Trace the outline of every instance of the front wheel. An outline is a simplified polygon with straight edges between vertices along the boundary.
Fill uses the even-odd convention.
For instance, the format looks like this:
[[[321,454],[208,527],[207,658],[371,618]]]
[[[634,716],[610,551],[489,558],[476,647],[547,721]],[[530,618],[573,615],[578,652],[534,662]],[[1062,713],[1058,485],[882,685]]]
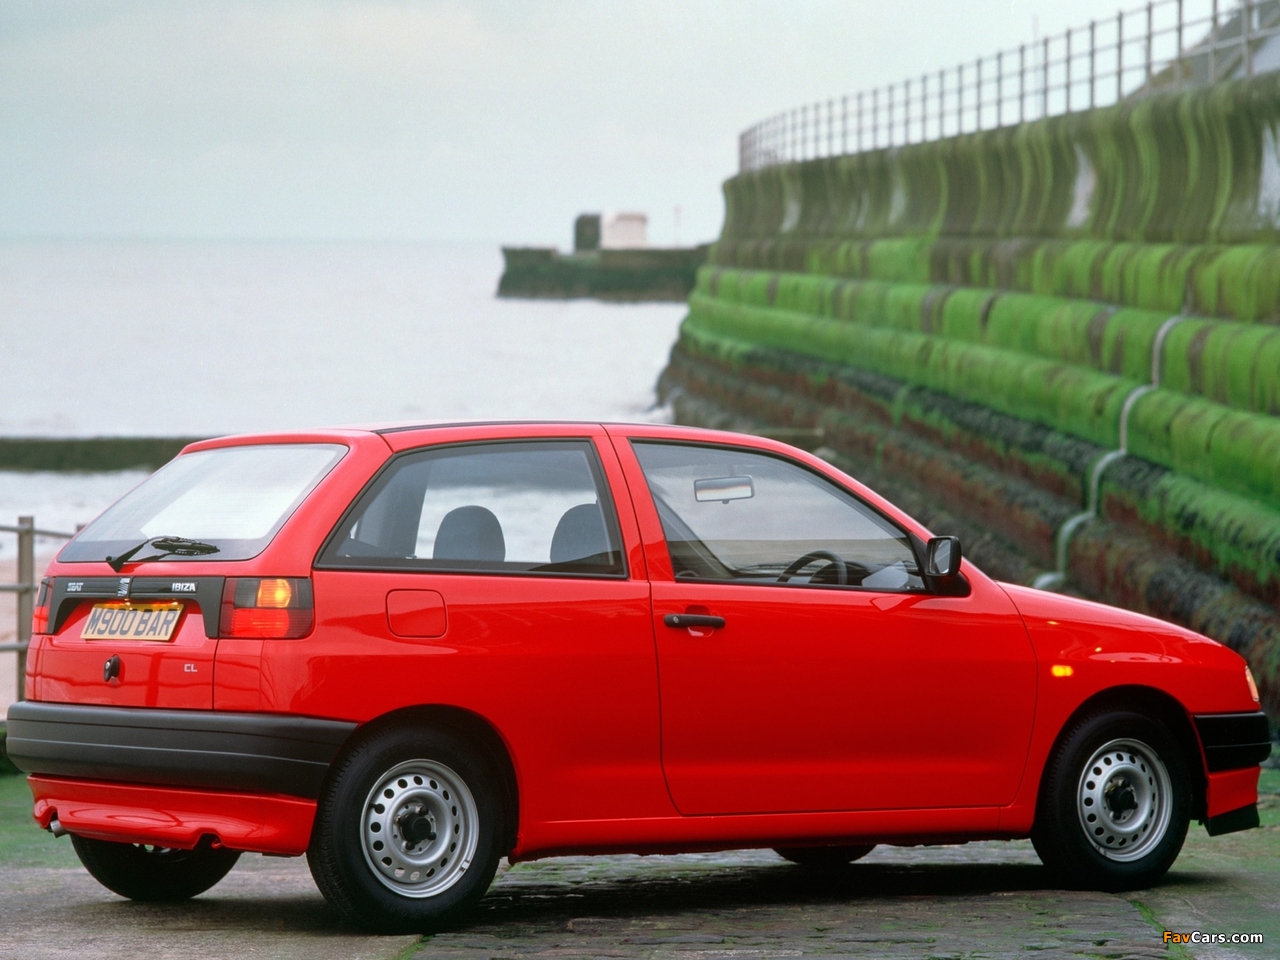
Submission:
[[[204,892],[219,882],[237,862],[241,852],[203,845],[187,850],[101,840],[72,835],[71,840],[78,857],[91,875],[103,885],[119,895],[140,902],[160,902],[185,900]]]
[[[495,874],[505,832],[500,781],[480,750],[448,731],[400,727],[364,742],[343,759],[322,792],[308,857],[311,872],[325,898],[352,923],[380,932],[431,932],[449,925],[484,895]]]
[[[829,870],[838,869],[864,857],[874,849],[873,845],[826,846],[789,848],[776,848],[775,852],[784,859],[807,869],[818,870]]]
[[[1044,775],[1032,840],[1043,862],[1072,885],[1113,891],[1150,887],[1165,874],[1180,852],[1189,825],[1191,798],[1186,760],[1174,737],[1162,723],[1136,712],[1116,711],[1087,716],[1070,730],[1052,754]]]

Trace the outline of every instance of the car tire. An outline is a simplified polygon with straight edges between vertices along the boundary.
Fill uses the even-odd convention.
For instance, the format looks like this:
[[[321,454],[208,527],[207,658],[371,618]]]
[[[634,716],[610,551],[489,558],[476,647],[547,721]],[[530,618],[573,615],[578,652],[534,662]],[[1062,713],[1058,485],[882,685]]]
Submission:
[[[1068,886],[1116,892],[1149,887],[1163,877],[1180,852],[1189,825],[1191,802],[1190,778],[1185,754],[1166,724],[1134,711],[1105,711],[1086,716],[1066,731],[1049,758],[1042,781],[1032,841],[1042,861]]]
[[[784,859],[807,869],[816,870],[831,870],[841,868],[864,857],[874,849],[875,844],[864,845],[828,846],[785,848],[775,848],[775,852]]]
[[[314,879],[325,898],[349,922],[378,933],[428,933],[448,928],[483,896],[493,879],[508,834],[501,778],[483,751],[452,731],[405,726],[389,729],[360,743],[337,762],[322,790],[307,858]]]
[[[91,875],[108,889],[128,899],[144,902],[168,902],[186,900],[208,890],[225,877],[239,859],[240,852],[211,846],[204,843],[191,850],[164,848],[139,844],[115,842],[72,835],[71,840],[78,857]]]

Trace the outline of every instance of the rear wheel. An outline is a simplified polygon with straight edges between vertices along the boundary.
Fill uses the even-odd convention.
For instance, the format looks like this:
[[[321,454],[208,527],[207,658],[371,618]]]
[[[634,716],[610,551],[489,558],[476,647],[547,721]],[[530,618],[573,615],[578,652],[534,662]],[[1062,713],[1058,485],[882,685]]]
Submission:
[[[1128,711],[1099,713],[1081,720],[1062,739],[1046,767],[1032,840],[1042,861],[1071,885],[1114,891],[1143,888],[1154,884],[1165,874],[1180,852],[1188,828],[1191,802],[1189,776],[1183,752],[1165,725],[1147,716]]]
[[[110,890],[129,899],[146,902],[180,901],[191,898],[213,887],[230,871],[240,856],[240,851],[216,849],[205,843],[192,850],[186,850],[100,840],[71,835],[72,844],[81,861],[92,876]]]
[[[847,846],[829,846],[786,848],[776,848],[775,852],[783,858],[804,868],[818,870],[826,870],[837,869],[864,857],[872,851],[875,845],[849,845]]]
[[[452,732],[400,726],[364,742],[343,759],[321,794],[308,860],[314,879],[327,900],[352,922],[379,932],[430,932],[448,926],[481,898],[492,881],[502,851],[505,819],[500,780],[482,751]]]

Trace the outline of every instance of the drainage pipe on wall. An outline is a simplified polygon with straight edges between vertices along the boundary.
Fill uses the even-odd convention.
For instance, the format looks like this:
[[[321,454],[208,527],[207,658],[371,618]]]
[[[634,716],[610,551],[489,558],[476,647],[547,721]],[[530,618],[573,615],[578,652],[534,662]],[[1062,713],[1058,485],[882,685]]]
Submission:
[[[1160,387],[1164,345],[1171,331],[1189,316],[1185,311],[1165,320],[1158,329],[1153,342],[1151,366],[1152,382],[1135,387],[1124,400],[1119,417],[1119,448],[1100,455],[1091,465],[1087,484],[1085,509],[1064,521],[1054,536],[1055,569],[1038,576],[1031,585],[1037,589],[1055,590],[1061,588],[1066,582],[1068,548],[1072,537],[1083,524],[1097,516],[1099,505],[1099,492],[1102,476],[1109,466],[1127,455],[1129,418],[1138,401],[1144,396]]]

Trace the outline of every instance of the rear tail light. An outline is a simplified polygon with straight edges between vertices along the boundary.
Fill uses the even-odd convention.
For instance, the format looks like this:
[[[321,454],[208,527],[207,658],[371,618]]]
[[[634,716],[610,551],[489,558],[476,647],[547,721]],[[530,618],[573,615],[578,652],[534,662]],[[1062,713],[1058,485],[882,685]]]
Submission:
[[[258,578],[228,578],[224,587],[221,609],[219,635],[228,638],[298,638],[310,633],[314,620],[312,585],[310,579]]]
[[[40,583],[32,613],[32,635],[47,634],[49,621],[49,608],[52,590],[52,580],[48,578],[43,578]]]

